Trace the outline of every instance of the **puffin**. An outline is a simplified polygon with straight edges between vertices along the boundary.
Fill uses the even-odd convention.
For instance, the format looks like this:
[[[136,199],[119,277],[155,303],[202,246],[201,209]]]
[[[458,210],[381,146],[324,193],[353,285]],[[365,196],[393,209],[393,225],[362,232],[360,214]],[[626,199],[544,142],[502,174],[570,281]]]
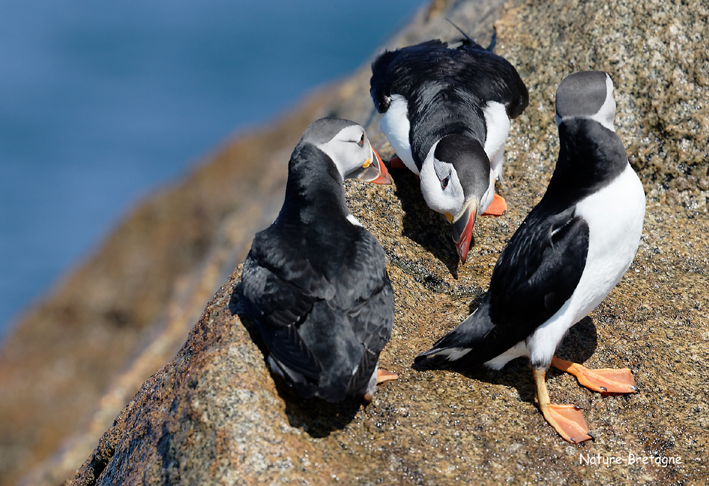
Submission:
[[[452,226],[453,239],[462,264],[466,262],[476,217],[481,214],[501,216],[507,209],[505,200],[495,193],[495,180],[501,178],[505,144],[513,119],[520,115],[528,104],[528,90],[516,70],[507,60],[493,53],[495,36],[487,49],[479,45],[453,24],[465,37],[451,43],[436,39],[393,51],[385,51],[373,61],[370,93],[377,111],[384,114],[379,125],[397,155],[390,162],[394,168],[406,167],[419,176],[421,190],[428,207],[444,215]]]
[[[335,118],[324,118],[313,122],[306,130],[290,157],[284,203],[276,220],[270,227],[256,234],[243,268],[242,293],[246,314],[255,321],[269,353],[267,361],[272,372],[281,377],[303,398],[318,397],[332,403],[359,397],[371,402],[377,383],[398,378],[395,374],[377,369],[378,357],[391,335],[394,316],[394,294],[386,269],[384,251],[374,236],[363,227],[347,208],[343,183],[345,179],[357,179],[378,184],[391,184],[387,169],[368,139],[363,128],[352,121]]]
[[[645,209],[645,197],[642,184],[628,161],[623,144],[615,131],[613,122],[616,109],[611,78],[604,71],[577,72],[563,79],[556,92],[556,115],[560,144],[558,161],[545,195],[524,220],[501,254],[494,268],[489,287],[476,311],[426,351],[416,356],[414,367],[421,369],[470,367],[482,365],[499,370],[516,357],[528,357],[532,366],[538,405],[544,417],[565,440],[576,444],[592,438],[581,410],[573,404],[551,404],[545,381],[545,373],[551,365],[575,376],[581,385],[601,393],[637,393],[637,389],[630,369],[589,369],[579,364],[562,360],[555,356],[556,349],[569,328],[586,316],[606,297],[631,265],[641,238]]]

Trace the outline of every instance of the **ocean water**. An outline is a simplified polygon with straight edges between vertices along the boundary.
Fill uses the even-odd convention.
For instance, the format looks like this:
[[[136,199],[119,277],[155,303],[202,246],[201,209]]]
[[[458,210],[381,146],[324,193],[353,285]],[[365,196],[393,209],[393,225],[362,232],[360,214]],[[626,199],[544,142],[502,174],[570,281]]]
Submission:
[[[305,93],[319,85],[345,75],[367,60],[380,44],[402,27],[427,1],[421,0],[359,0],[355,2],[334,2],[326,0],[274,0],[255,2],[240,0],[104,0],[99,2],[84,0],[3,0],[0,4],[0,336],[4,336],[23,309],[42,296],[62,274],[92,251],[128,209],[157,187],[184,174],[190,166],[230,136],[252,124],[265,122],[296,102]]]

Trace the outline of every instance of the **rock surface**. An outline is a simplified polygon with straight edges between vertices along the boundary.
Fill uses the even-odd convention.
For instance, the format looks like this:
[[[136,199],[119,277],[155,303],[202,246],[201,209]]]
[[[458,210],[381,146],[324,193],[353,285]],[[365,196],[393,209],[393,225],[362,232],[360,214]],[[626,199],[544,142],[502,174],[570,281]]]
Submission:
[[[288,155],[313,117],[322,116],[322,105],[331,98],[325,92],[265,132],[250,135],[218,152],[209,163],[199,167],[185,181],[154,196],[133,211],[93,257],[57,286],[48,298],[21,321],[0,352],[0,485],[16,484],[20,475],[30,472],[23,484],[57,484],[73,473],[95,447],[97,440],[146,379],[176,354],[207,303],[238,262],[244,259],[254,233],[270,222],[279,209]],[[261,200],[261,194],[277,194],[272,200]],[[262,172],[275,174],[273,178],[264,178]]]
[[[707,60],[708,8],[700,2],[621,1],[553,2],[513,0],[509,3],[435,2],[430,12],[419,17],[394,43],[400,45],[457,34],[443,18],[449,17],[485,45],[495,21],[498,37],[497,51],[515,65],[530,89],[530,107],[513,125],[506,153],[505,178],[497,187],[511,208],[503,218],[481,218],[466,266],[459,266],[446,222],[426,208],[410,172],[393,170],[394,187],[346,183],[350,211],[379,239],[386,251],[396,296],[396,319],[392,339],[381,355],[382,367],[400,374],[399,381],[382,385],[369,407],[354,403],[335,405],[297,399],[266,370],[262,343],[250,320],[241,318],[238,291],[241,268],[237,267],[212,299],[176,357],[150,377],[110,425],[131,387],[149,367],[169,353],[211,284],[223,281],[250,242],[253,232],[272,218],[280,204],[288,155],[305,125],[318,116],[333,114],[365,123],[371,114],[366,67],[342,84],[331,97],[315,103],[281,126],[276,142],[242,144],[215,163],[224,170],[236,161],[269,160],[273,179],[250,178],[253,189],[273,196],[246,208],[248,199],[217,201],[236,179],[217,176],[199,186],[193,179],[177,190],[199,195],[212,218],[195,269],[154,276],[162,290],[179,275],[185,275],[182,292],[163,290],[163,299],[143,295],[147,307],[163,303],[141,322],[164,316],[162,327],[143,326],[154,334],[110,388],[83,430],[53,459],[25,481],[58,483],[82,454],[88,457],[71,484],[167,483],[402,484],[527,484],[698,484],[708,479],[709,373],[709,281],[707,147],[709,140],[709,64]],[[548,381],[552,401],[580,405],[597,440],[574,447],[560,440],[535,407],[531,370],[522,359],[497,372],[417,372],[410,368],[414,356],[465,318],[484,291],[500,251],[545,189],[555,164],[558,146],[553,107],[556,85],[568,73],[588,69],[608,70],[615,82],[618,111],[615,124],[649,196],[643,238],[633,267],[604,302],[570,332],[559,351],[560,357],[580,361],[591,367],[631,367],[641,391],[637,396],[605,396],[583,389],[568,375],[550,371]],[[367,129],[384,156],[392,154],[374,119]],[[629,464],[629,455],[675,460],[675,465]],[[95,450],[96,436],[108,427]],[[201,206],[189,202],[185,212]],[[603,464],[618,456],[620,464]]]

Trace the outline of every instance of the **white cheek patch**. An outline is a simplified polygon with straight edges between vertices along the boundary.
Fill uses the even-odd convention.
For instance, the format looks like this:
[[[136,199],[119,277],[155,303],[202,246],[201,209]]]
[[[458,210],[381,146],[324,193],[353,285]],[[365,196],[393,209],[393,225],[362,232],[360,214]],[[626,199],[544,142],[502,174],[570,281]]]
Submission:
[[[352,125],[344,129],[329,141],[316,146],[330,157],[335,164],[343,180],[346,179],[347,175],[360,168],[365,162],[368,156],[371,158],[371,148],[366,144],[361,147],[354,142],[360,138],[362,133],[362,128],[356,125]]]
[[[422,194],[429,208],[440,213],[449,213],[454,216],[458,215],[462,209],[465,201],[463,190],[455,170],[451,165],[450,178],[447,188],[443,190],[440,180],[436,174],[434,163],[443,164],[446,162],[436,161],[434,155],[437,144],[436,142],[431,149],[422,167],[420,175],[420,183]]]
[[[589,118],[599,123],[606,128],[614,132],[615,132],[613,121],[616,111],[616,104],[613,95],[613,84],[610,76],[606,75],[606,98],[604,103],[598,112]]]

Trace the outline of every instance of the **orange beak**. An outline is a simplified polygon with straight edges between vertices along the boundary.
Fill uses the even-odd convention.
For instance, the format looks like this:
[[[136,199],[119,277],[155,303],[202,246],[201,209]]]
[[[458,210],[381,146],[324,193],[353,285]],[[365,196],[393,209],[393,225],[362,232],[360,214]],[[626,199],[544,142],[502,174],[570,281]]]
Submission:
[[[359,178],[361,180],[377,184],[383,184],[388,185],[392,183],[389,173],[380,156],[373,147],[369,146],[374,156],[371,165],[362,174]]]
[[[462,264],[466,262],[467,256],[472,240],[472,232],[476,218],[478,205],[476,200],[473,200],[465,209],[458,219],[453,224],[453,238]]]

